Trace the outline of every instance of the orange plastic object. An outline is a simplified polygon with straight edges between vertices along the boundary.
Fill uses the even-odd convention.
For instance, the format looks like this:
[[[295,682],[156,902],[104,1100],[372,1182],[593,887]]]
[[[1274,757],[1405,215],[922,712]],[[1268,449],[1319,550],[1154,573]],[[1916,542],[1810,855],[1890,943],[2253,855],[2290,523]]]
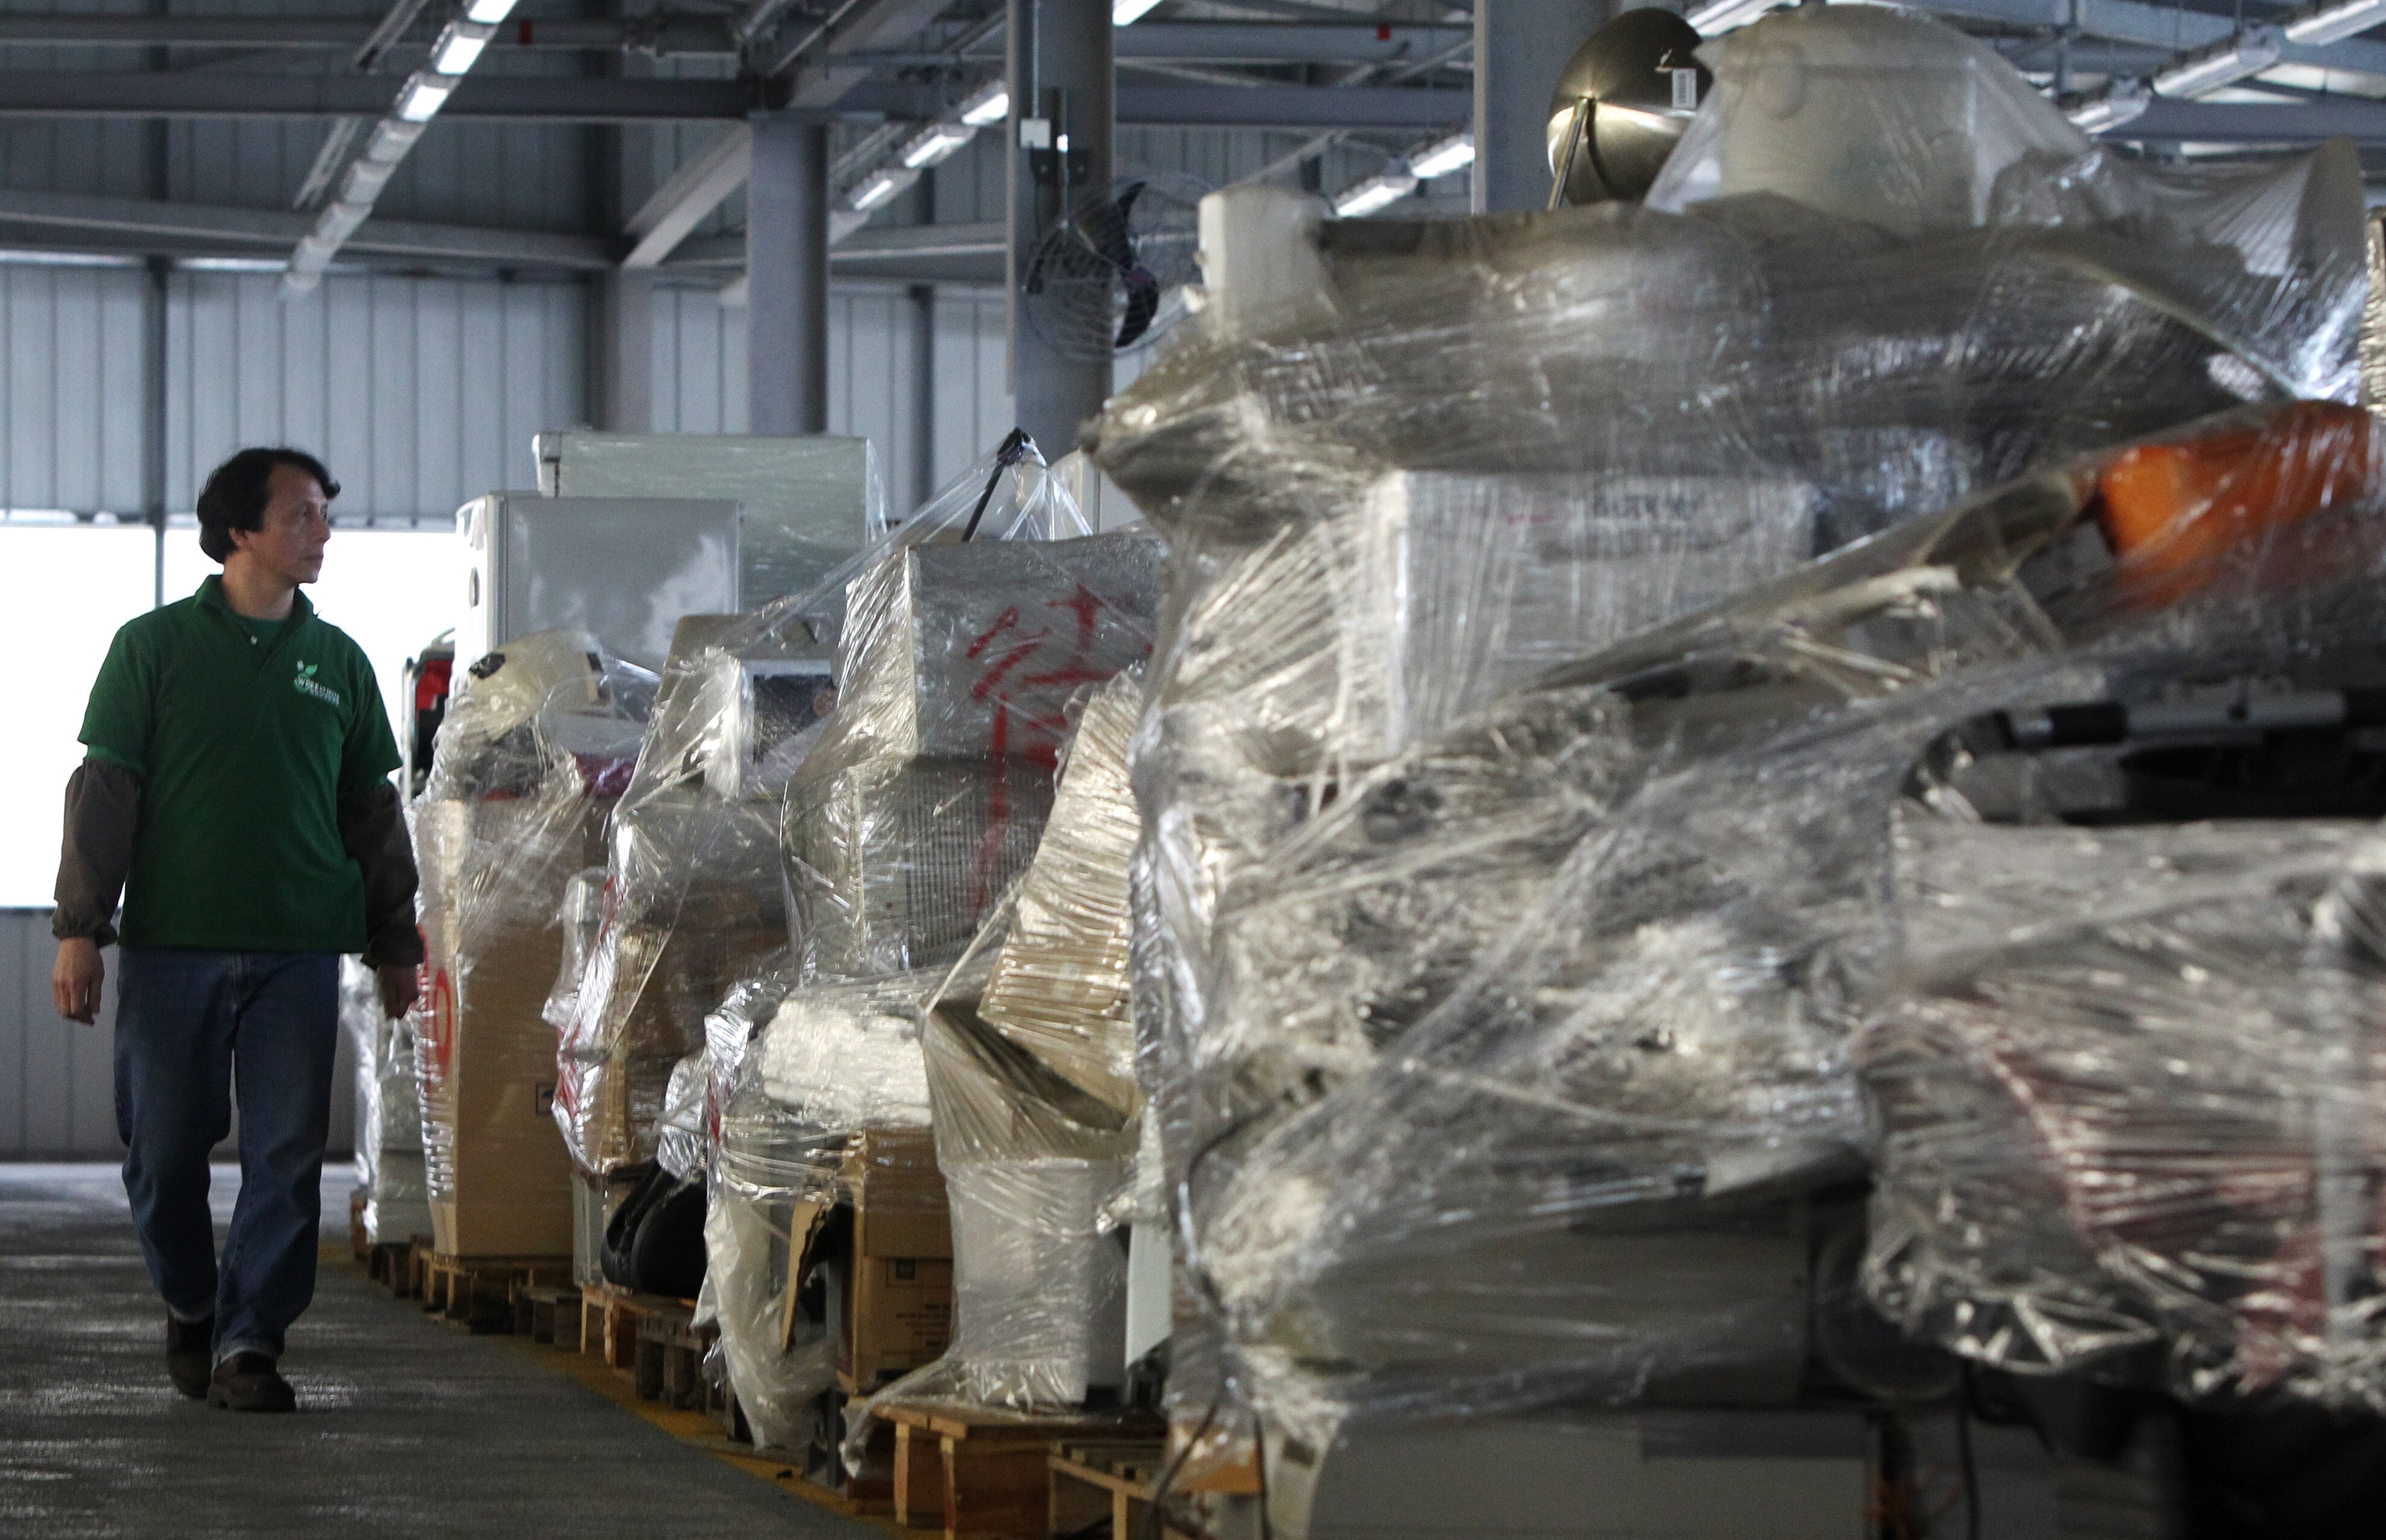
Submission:
[[[2119,576],[2134,598],[2143,603],[2167,604],[2195,591],[2229,568],[2231,555],[2317,512],[2359,497],[2372,486],[2371,420],[2365,409],[2329,402],[2303,401],[2279,408],[2265,421],[2173,442],[2135,446],[2125,451],[2099,476],[2102,527],[2120,565]]]

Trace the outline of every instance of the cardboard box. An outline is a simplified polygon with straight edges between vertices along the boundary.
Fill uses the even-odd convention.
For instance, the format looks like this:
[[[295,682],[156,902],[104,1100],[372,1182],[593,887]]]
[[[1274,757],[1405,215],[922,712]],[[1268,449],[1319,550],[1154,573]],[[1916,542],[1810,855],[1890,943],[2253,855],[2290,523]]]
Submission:
[[[416,840],[423,878],[422,911],[429,978],[418,1030],[418,1059],[424,1102],[425,1154],[435,1250],[457,1257],[570,1257],[573,1251],[573,1169],[551,1113],[557,1076],[555,1032],[541,1013],[563,954],[558,910],[565,879],[588,863],[595,843],[585,819],[559,827],[542,826],[539,803],[425,801],[416,810]]]
[[[953,1271],[950,1227],[943,1178],[936,1164],[933,1133],[920,1130],[863,1133],[854,1138],[833,1186],[797,1207],[790,1233],[800,1238],[797,1264],[789,1270],[782,1308],[783,1333],[791,1343],[799,1326],[798,1296],[818,1272],[829,1282],[828,1317],[834,1330],[837,1377],[848,1393],[861,1394],[935,1359],[950,1345],[953,1324]]]

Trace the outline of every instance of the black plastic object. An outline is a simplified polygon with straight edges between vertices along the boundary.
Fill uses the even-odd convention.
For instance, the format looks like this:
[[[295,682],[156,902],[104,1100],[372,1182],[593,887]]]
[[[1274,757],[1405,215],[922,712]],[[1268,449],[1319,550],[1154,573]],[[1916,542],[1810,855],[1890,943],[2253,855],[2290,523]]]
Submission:
[[[603,1275],[609,1283],[639,1292],[676,1298],[694,1298],[702,1285],[706,1270],[705,1240],[706,1190],[701,1180],[677,1178],[656,1163],[639,1167],[636,1183],[608,1221],[601,1259]]]
[[[1646,8],[1626,11],[1598,30],[1569,60],[1551,100],[1547,131],[1553,182],[1566,203],[1580,205],[1616,200],[1636,201],[1646,194],[1712,83],[1712,75],[1694,56],[1703,39],[1683,18],[1671,11]]]

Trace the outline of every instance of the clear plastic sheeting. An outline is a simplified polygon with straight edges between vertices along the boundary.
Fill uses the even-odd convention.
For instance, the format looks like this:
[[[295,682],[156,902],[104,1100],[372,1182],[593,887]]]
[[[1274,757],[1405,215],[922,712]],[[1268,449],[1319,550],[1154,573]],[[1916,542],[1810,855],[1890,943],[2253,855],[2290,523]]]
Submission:
[[[789,938],[785,866],[781,850],[781,805],[786,785],[821,739],[840,698],[837,656],[849,584],[897,551],[969,532],[976,543],[1056,539],[1086,532],[1074,508],[1030,448],[984,457],[910,518],[809,588],[740,617],[692,617],[681,623],[634,777],[610,827],[601,914],[584,971],[549,1002],[559,1035],[556,1117],[579,1164],[594,1172],[617,1170],[653,1157],[671,1067],[705,1042],[705,1020],[733,983]]]
[[[823,1208],[852,1196],[848,1162],[865,1134],[910,1132],[924,1137],[931,1119],[918,1013],[940,977],[914,974],[859,982],[810,983],[788,995],[746,1051],[736,1084],[722,1112],[714,1194],[707,1226],[708,1248],[730,1379],[760,1443],[802,1447],[811,1399],[835,1384],[837,1349],[824,1300],[807,1302],[801,1267],[812,1221]]]
[[[438,1245],[448,1253],[524,1255],[570,1252],[570,1166],[544,1112],[555,1093],[554,1036],[542,1012],[564,956],[566,892],[599,854],[602,827],[628,779],[657,686],[655,676],[607,656],[584,633],[545,631],[516,639],[465,670],[437,738],[430,778],[413,813],[431,983],[414,1017],[427,1174]]]
[[[1898,873],[1913,974],[1865,1026],[1854,1056],[1883,1123],[1866,1284],[1886,1313],[1908,1331],[1978,1361],[2028,1374],[2080,1370],[2154,1380],[2191,1396],[2291,1394],[2339,1408],[2386,1411],[2386,1337],[2376,1309],[2386,1248],[2386,1149],[2374,1091],[2386,1060],[2376,1002],[2386,967],[2386,842],[2375,822],[2299,820],[2095,828],[1917,813],[1901,825]]]
[[[1129,746],[1143,707],[1140,670],[1122,674],[1091,692],[1071,737],[1049,824],[1020,884],[977,1012],[986,1026],[1077,1090],[1128,1117],[1141,1105],[1135,1081],[1129,959],[1131,927],[1128,872],[1140,828],[1128,771]]]
[[[657,1158],[663,1169],[681,1180],[703,1180],[709,1177],[711,1133],[708,1107],[711,1077],[708,1053],[700,1048],[674,1065],[666,1091],[659,1123]]]
[[[375,972],[353,956],[342,958],[341,1016],[355,1049],[357,1065],[355,1148],[358,1184],[365,1197],[362,1220],[369,1245],[401,1244],[431,1233],[413,1035],[409,1020],[389,1019],[382,1009]]]
[[[1758,1406],[1794,1400],[1819,1354],[1817,1258],[1859,1222],[1868,1124],[1847,1045],[1865,996],[1902,966],[1891,820],[1922,749],[1953,725],[2010,702],[2092,695],[2107,665],[2254,648],[2285,657],[2344,614],[2311,596],[2319,579],[2378,570],[2377,476],[2367,414],[2325,403],[2243,411],[2049,468],[1542,675],[1331,793],[1272,847],[1223,859],[1200,819],[1207,783],[1178,783],[1167,698],[1138,776],[1147,791],[1136,986],[1155,1007],[1138,1053],[1161,1121],[1199,1321],[1179,1329],[1170,1395],[1192,1421],[1242,1404],[1317,1447],[1348,1415],[1459,1412],[1559,1397]]]
[[[1053,776],[1073,693],[1144,660],[1151,646],[1160,545],[1147,534],[1123,533],[1057,541],[929,542],[895,551],[853,583],[840,663],[841,696],[818,745],[787,787],[785,827],[801,942],[823,976],[880,975],[951,961],[1033,856],[1051,806]]]
[[[1779,10],[1701,49],[1717,81],[1648,196],[1649,207],[1672,213],[1753,199],[1785,199],[1809,211],[1919,241],[1987,227],[2120,231],[2148,252],[2170,248],[2150,265],[2118,253],[2107,277],[2155,302],[2165,294],[2277,387],[2305,397],[2354,400],[2358,363],[2344,348],[2360,325],[2338,286],[2362,252],[2344,242],[2362,217],[2342,175],[2354,151],[2342,141],[2294,161],[2191,169],[2159,166],[2091,140],[1990,46],[1925,15],[1884,6]],[[2318,259],[2333,271],[2319,286],[2299,280],[2298,268]]]
[[[1105,1224],[1106,1212],[1132,1185],[1140,1123],[1129,1020],[1129,867],[1139,829],[1127,772],[1128,745],[1141,707],[1140,680],[1130,672],[1089,693],[1070,739],[1050,823],[1031,866],[973,950],[991,953],[992,965],[939,992],[926,1017],[923,1040],[936,1143],[951,1206],[956,1324],[953,1346],[942,1358],[882,1393],[908,1404],[941,1399],[1026,1410],[1082,1406],[1091,1389],[1117,1387],[1124,1377],[1126,1234]],[[867,1426],[849,1435],[857,1451]]]

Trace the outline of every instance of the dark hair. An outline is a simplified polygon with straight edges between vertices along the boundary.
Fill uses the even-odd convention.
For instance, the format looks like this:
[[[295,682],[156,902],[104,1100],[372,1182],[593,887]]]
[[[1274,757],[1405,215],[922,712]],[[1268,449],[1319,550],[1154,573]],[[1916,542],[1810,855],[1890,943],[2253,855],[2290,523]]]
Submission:
[[[235,548],[230,532],[258,530],[268,500],[268,482],[274,467],[286,465],[307,473],[320,484],[327,500],[337,497],[341,488],[320,459],[303,451],[288,447],[250,447],[234,454],[209,475],[196,503],[200,546],[207,557],[222,563]]]

